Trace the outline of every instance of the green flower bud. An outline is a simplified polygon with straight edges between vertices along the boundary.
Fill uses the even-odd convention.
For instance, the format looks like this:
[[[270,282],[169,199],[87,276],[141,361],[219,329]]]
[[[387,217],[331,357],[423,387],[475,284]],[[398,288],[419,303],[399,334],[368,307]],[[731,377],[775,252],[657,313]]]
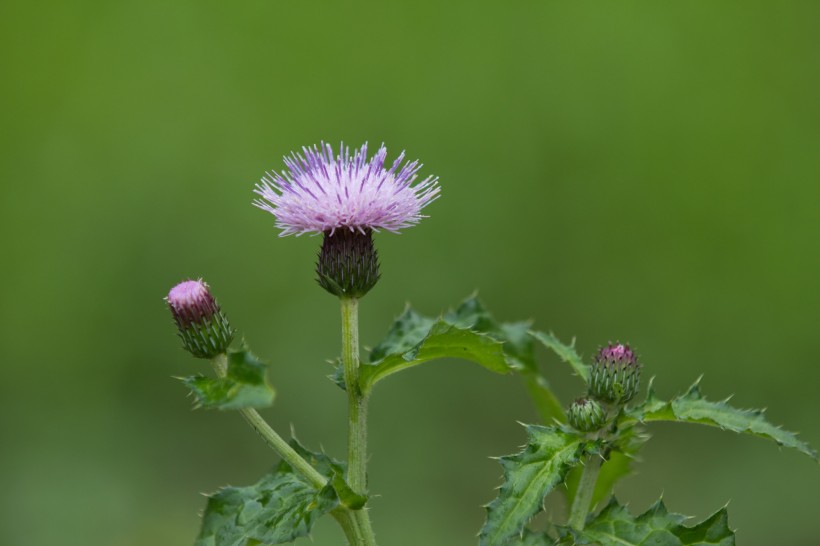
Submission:
[[[639,385],[641,367],[632,349],[627,345],[619,344],[615,345],[611,344],[600,349],[597,354],[591,372],[589,386],[589,394],[598,400],[612,404],[624,404],[633,398],[637,392]]]
[[[605,422],[606,418],[606,414],[602,404],[591,398],[579,398],[571,404],[567,415],[570,425],[576,429],[583,432],[589,432],[599,430]]]
[[[178,328],[185,349],[197,358],[212,358],[226,351],[233,339],[234,332],[208,289],[208,285],[201,280],[189,280],[178,284],[172,288],[166,299]]]

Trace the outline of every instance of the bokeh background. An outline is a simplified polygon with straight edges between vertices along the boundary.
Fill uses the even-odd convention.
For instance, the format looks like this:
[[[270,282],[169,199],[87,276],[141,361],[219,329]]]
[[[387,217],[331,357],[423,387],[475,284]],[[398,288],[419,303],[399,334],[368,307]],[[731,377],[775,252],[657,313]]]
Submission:
[[[253,185],[288,152],[319,141],[387,144],[392,158],[403,148],[441,178],[443,196],[427,210],[431,218],[401,235],[378,235],[384,278],[361,306],[363,344],[375,344],[407,302],[434,315],[476,290],[500,320],[526,319],[577,344],[586,357],[607,340],[623,339],[637,346],[661,396],[672,396],[704,372],[703,388],[714,400],[732,394],[740,407],[769,407],[768,416],[820,447],[818,350],[820,254],[820,5],[816,2],[361,2],[82,0],[74,2],[4,2],[0,10],[0,152],[2,263],[0,270],[0,543],[120,546],[192,544],[206,491],[253,482],[273,464],[272,455],[236,414],[191,411],[191,401],[174,377],[203,370],[180,349],[162,299],[174,282],[202,275],[255,351],[269,361],[279,398],[264,414],[283,432],[293,425],[303,443],[344,456],[345,396],[325,377],[339,349],[338,304],[313,283],[313,262],[319,238],[277,238],[273,217],[251,207]],[[520,384],[461,361],[429,364],[383,382],[372,399],[371,452],[372,513],[380,543],[392,546],[473,545],[501,470],[489,457],[513,452],[525,439],[519,422],[537,419]],[[622,482],[616,492],[637,513],[662,495],[670,509],[701,518],[730,501],[730,520],[742,545],[820,544],[816,502],[820,472],[812,460],[764,441],[693,426],[657,425],[639,474]],[[580,393],[580,384],[557,359],[542,351],[542,363],[566,402]],[[343,537],[329,518],[315,527],[313,545],[340,545]],[[548,505],[560,519],[562,505]]]

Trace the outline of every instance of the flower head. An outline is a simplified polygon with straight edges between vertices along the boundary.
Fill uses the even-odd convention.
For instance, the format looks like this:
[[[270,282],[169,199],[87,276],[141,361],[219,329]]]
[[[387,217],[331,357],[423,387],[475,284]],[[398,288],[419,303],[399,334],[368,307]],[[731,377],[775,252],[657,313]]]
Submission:
[[[641,367],[636,355],[629,345],[610,343],[597,352],[591,370],[589,389],[590,395],[601,401],[614,404],[622,404],[627,402],[636,395],[639,384]]]
[[[333,234],[336,230],[344,228],[364,233],[367,229],[396,232],[417,223],[422,217],[420,210],[439,196],[438,178],[431,176],[413,185],[421,166],[416,160],[400,166],[405,157],[403,151],[389,168],[385,168],[386,148],[383,144],[373,157],[368,160],[366,143],[351,156],[349,149],[341,144],[339,154],[334,156],[331,145],[323,143],[319,146],[305,147],[302,154],[295,153],[283,159],[287,169],[281,173],[268,173],[253,190],[262,198],[254,200],[254,205],[273,214],[282,236],[312,232]]]
[[[233,339],[234,333],[224,315],[210,292],[207,284],[201,280],[188,280],[178,284],[171,289],[166,299],[177,326],[185,349],[200,358],[212,358],[217,355],[225,352]]]

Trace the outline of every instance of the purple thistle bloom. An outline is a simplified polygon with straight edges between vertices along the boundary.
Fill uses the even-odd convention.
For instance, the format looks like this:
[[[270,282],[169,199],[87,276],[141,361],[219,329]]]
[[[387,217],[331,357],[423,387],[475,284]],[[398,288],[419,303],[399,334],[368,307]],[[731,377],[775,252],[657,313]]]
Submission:
[[[385,168],[386,148],[383,144],[374,156],[368,161],[366,143],[351,157],[349,148],[340,145],[340,153],[334,157],[332,147],[322,142],[320,146],[303,147],[304,155],[295,153],[283,159],[287,169],[281,173],[267,173],[253,191],[262,198],[254,200],[254,205],[274,215],[282,236],[311,232],[332,234],[338,229],[345,228],[363,233],[368,229],[396,232],[419,222],[422,216],[420,210],[439,196],[438,178],[431,176],[413,185],[421,166],[417,161],[407,162],[400,167],[405,155],[403,151],[389,169]]]

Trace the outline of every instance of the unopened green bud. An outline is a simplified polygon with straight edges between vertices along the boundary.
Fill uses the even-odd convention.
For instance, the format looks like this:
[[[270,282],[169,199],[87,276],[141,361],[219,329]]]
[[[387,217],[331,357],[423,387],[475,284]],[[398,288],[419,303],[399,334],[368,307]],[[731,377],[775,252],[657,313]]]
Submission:
[[[598,351],[591,369],[589,388],[589,394],[598,400],[612,404],[624,404],[633,398],[638,391],[641,367],[634,352],[628,345],[618,344],[610,344]]]
[[[234,332],[208,289],[208,285],[201,280],[189,280],[178,284],[172,288],[166,299],[178,328],[185,349],[198,358],[212,358],[226,351],[233,339]]]
[[[583,432],[589,432],[598,430],[602,427],[606,420],[606,414],[604,409],[600,403],[591,398],[580,398],[573,402],[570,407],[567,415],[570,425],[576,429]]]

